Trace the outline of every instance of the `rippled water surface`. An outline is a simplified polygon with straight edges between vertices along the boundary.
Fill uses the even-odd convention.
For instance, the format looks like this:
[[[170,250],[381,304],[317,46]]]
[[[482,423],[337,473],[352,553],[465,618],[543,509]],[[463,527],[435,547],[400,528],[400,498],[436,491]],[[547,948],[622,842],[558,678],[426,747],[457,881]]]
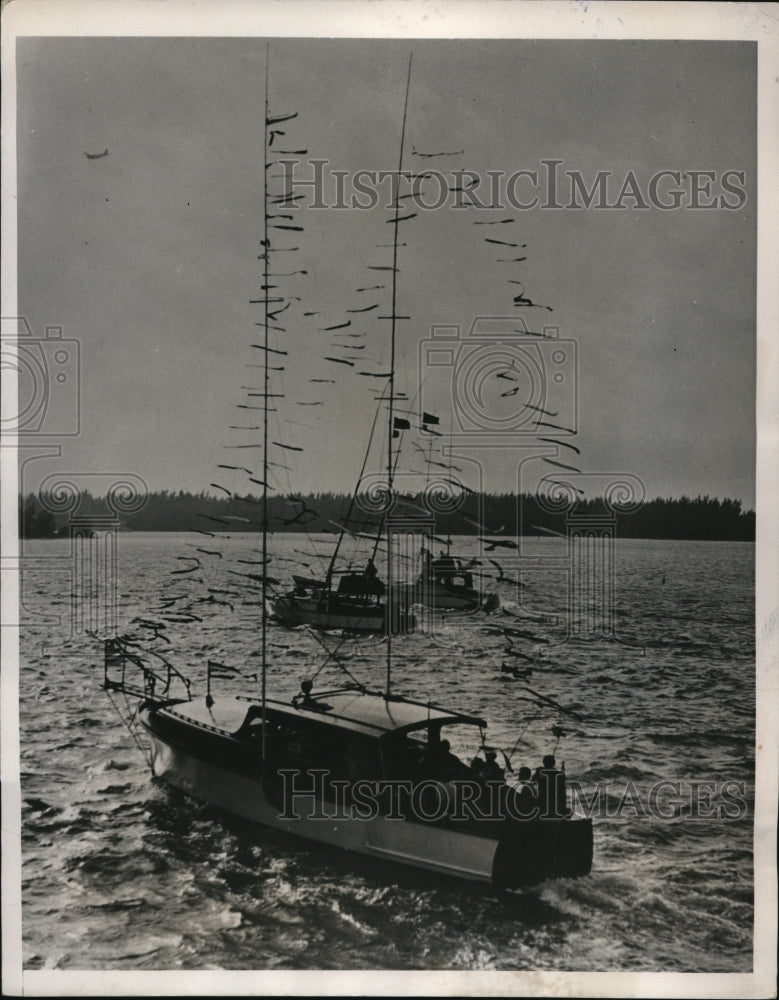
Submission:
[[[595,863],[588,879],[549,882],[530,894],[510,897],[418,872],[390,868],[227,818],[154,780],[104,691],[100,647],[84,635],[70,635],[71,595],[78,586],[67,541],[28,542],[20,677],[24,960],[27,969],[512,969],[748,971],[752,964],[752,820],[754,753],[753,545],[734,543],[627,541],[616,549],[616,631],[624,643],[565,633],[567,590],[563,542],[540,538],[526,543],[537,559],[519,591],[503,581],[497,585],[504,607],[490,619],[451,618],[394,641],[394,689],[487,717],[490,741],[508,750],[522,737],[512,763],[536,765],[553,744],[549,725],[563,720],[567,733],[556,750],[570,777],[590,793],[600,785],[613,813],[622,801],[622,816],[595,818]],[[168,626],[168,656],[200,687],[209,656],[252,673],[258,662],[257,606],[228,571],[247,555],[247,538],[224,540],[215,579],[204,579],[199,623]],[[191,589],[190,573],[170,576],[191,537],[129,533],[118,536],[118,610],[120,630],[138,616],[160,620],[160,602]],[[322,661],[321,651],[306,633],[271,626],[269,685],[290,694]],[[665,809],[668,818],[642,814],[654,783],[712,782],[715,819],[691,818],[678,803]],[[385,655],[381,640],[344,643],[349,671],[372,687],[384,687]],[[538,710],[500,663],[533,667],[531,687],[579,713],[583,721]],[[719,790],[724,780],[745,781],[746,816],[718,819]],[[305,571],[307,541],[288,534],[273,541],[275,550]],[[516,625],[532,637],[507,640],[484,625]],[[462,539],[460,552],[475,551],[475,539]],[[216,596],[207,585],[240,596]],[[336,680],[329,667],[321,683]]]

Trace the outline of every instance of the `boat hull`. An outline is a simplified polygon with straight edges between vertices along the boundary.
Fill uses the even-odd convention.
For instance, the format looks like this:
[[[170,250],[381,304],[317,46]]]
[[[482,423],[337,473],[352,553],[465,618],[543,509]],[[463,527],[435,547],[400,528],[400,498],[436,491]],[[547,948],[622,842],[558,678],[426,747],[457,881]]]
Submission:
[[[357,605],[336,607],[329,609],[316,599],[280,597],[271,603],[272,616],[289,628],[304,625],[320,630],[336,629],[365,634],[385,633],[386,628],[386,619],[384,606],[371,605],[361,606]],[[393,634],[404,633],[413,631],[416,623],[413,615],[405,610],[400,610],[393,617]]]
[[[201,727],[172,727],[155,718],[154,711],[143,710],[139,717],[151,740],[153,774],[193,797],[239,818],[364,856],[507,889],[529,888],[551,877],[588,875],[592,856],[592,832],[590,820],[568,819],[532,820],[515,825],[507,834],[505,824],[475,831],[464,826],[442,825],[378,815],[365,820],[339,811],[334,803],[303,796],[303,806],[294,817],[285,817],[279,790],[279,775],[270,773],[271,783],[264,779],[259,745],[248,747],[226,732],[203,732]]]
[[[482,611],[489,612],[499,609],[499,599],[495,593],[484,593],[470,588],[442,585],[434,581],[429,581],[408,585],[399,592],[399,598],[408,605],[417,604],[439,611]]]
[[[172,746],[151,733],[153,771],[156,776],[195,798],[248,821],[290,833],[318,843],[341,848],[362,855],[490,884],[498,842],[482,837],[442,830],[379,816],[372,820],[311,818],[301,812],[297,818],[284,819],[279,807],[268,800],[261,778],[242,775],[191,756],[185,750]]]

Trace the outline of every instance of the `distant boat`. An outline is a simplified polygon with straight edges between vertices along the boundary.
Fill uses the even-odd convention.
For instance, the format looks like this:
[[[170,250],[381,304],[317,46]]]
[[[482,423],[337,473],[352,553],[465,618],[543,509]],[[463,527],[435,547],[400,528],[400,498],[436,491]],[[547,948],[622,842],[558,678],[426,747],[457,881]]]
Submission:
[[[394,634],[413,632],[416,626],[416,619],[406,598],[396,596],[390,609],[385,585],[379,577],[374,561],[382,538],[383,522],[370,539],[372,543],[372,553],[362,571],[351,569],[337,572],[336,564],[344,538],[348,533],[360,485],[358,480],[324,577],[307,577],[293,574],[294,587],[285,594],[271,600],[271,609],[274,619],[289,627],[307,626],[322,630],[337,629],[357,633],[386,633],[388,629]],[[368,458],[376,425],[374,417],[363,464],[363,473]]]
[[[422,549],[423,567],[416,581],[399,591],[409,604],[420,604],[435,610],[474,611],[492,612],[499,608],[500,603],[497,593],[483,591],[475,585],[471,570],[472,562],[442,552],[436,559],[426,550]]]
[[[337,589],[333,587],[332,576],[322,579],[293,575],[294,589],[287,594],[271,600],[272,616],[286,626],[293,627],[305,625],[318,629],[337,629],[357,633],[384,633],[389,626],[394,634],[413,631],[416,621],[406,602],[398,602],[393,610],[388,613],[384,585],[378,578],[364,572],[345,572],[339,576]]]

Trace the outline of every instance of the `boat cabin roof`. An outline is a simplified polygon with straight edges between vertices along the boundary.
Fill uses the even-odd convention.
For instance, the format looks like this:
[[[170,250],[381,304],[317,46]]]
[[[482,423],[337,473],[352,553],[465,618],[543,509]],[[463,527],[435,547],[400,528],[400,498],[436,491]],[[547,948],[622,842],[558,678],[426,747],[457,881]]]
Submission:
[[[483,719],[425,703],[350,690],[341,690],[314,695],[307,698],[299,697],[294,702],[266,699],[268,718],[281,723],[285,716],[290,720],[304,719],[323,725],[378,739],[451,724],[486,725]],[[208,728],[235,734],[252,718],[259,718],[260,706],[256,699],[216,696],[210,708],[201,698],[167,707],[165,711]]]
[[[287,712],[291,709],[298,715],[311,718],[331,725],[379,738],[391,734],[406,733],[438,725],[459,723],[480,726],[487,725],[483,719],[430,704],[418,702],[403,698],[386,698],[382,695],[365,693],[360,691],[336,691],[298,700],[294,706],[269,700],[268,707],[275,710],[281,708]]]

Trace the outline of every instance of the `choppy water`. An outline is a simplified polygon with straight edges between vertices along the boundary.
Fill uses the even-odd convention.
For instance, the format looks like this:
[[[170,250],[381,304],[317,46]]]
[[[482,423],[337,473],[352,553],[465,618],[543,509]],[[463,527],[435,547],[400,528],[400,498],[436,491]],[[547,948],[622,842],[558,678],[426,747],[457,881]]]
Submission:
[[[632,541],[617,546],[616,632],[646,649],[578,635],[563,643],[567,593],[565,571],[551,562],[566,551],[553,538],[529,541],[529,551],[545,559],[524,577],[520,603],[509,584],[498,585],[507,609],[488,621],[520,626],[539,640],[514,638],[514,650],[533,657],[531,687],[580,712],[584,721],[566,720],[567,735],[557,749],[569,775],[589,791],[609,780],[612,810],[626,793],[639,803],[619,818],[596,818],[594,872],[587,879],[553,882],[516,899],[429,875],[378,865],[226,818],[155,781],[100,686],[100,649],[85,636],[70,634],[71,594],[81,586],[65,541],[30,542],[23,590],[27,614],[20,675],[24,959],[26,969],[511,969],[746,971],[752,966],[752,815],[754,768],[754,548],[751,544]],[[455,618],[394,642],[396,690],[483,715],[490,721],[489,741],[508,749],[523,735],[513,763],[534,765],[552,746],[549,724],[562,719],[520,700],[521,685],[500,673],[501,662],[524,666],[528,661],[506,654],[506,639]],[[184,536],[122,534],[119,539],[119,628],[138,615],[155,616],[160,596],[185,592],[190,574],[168,575],[183,566]],[[256,670],[257,608],[233,596],[234,612],[213,602],[199,606],[203,623],[170,628],[172,658],[196,683],[203,680],[207,657]],[[713,782],[715,808],[723,780],[745,781],[748,812],[741,819],[694,819],[671,807],[668,818],[640,814],[654,784],[660,780]],[[270,686],[292,693],[322,658],[309,636],[273,626]],[[379,689],[384,681],[384,646],[373,639],[343,646],[353,675]],[[226,574],[246,553],[246,538],[223,542],[216,588],[234,589],[239,578]],[[275,548],[302,562],[303,539],[283,535]],[[63,624],[41,622],[43,614],[63,617]],[[476,551],[470,538],[459,549]]]

